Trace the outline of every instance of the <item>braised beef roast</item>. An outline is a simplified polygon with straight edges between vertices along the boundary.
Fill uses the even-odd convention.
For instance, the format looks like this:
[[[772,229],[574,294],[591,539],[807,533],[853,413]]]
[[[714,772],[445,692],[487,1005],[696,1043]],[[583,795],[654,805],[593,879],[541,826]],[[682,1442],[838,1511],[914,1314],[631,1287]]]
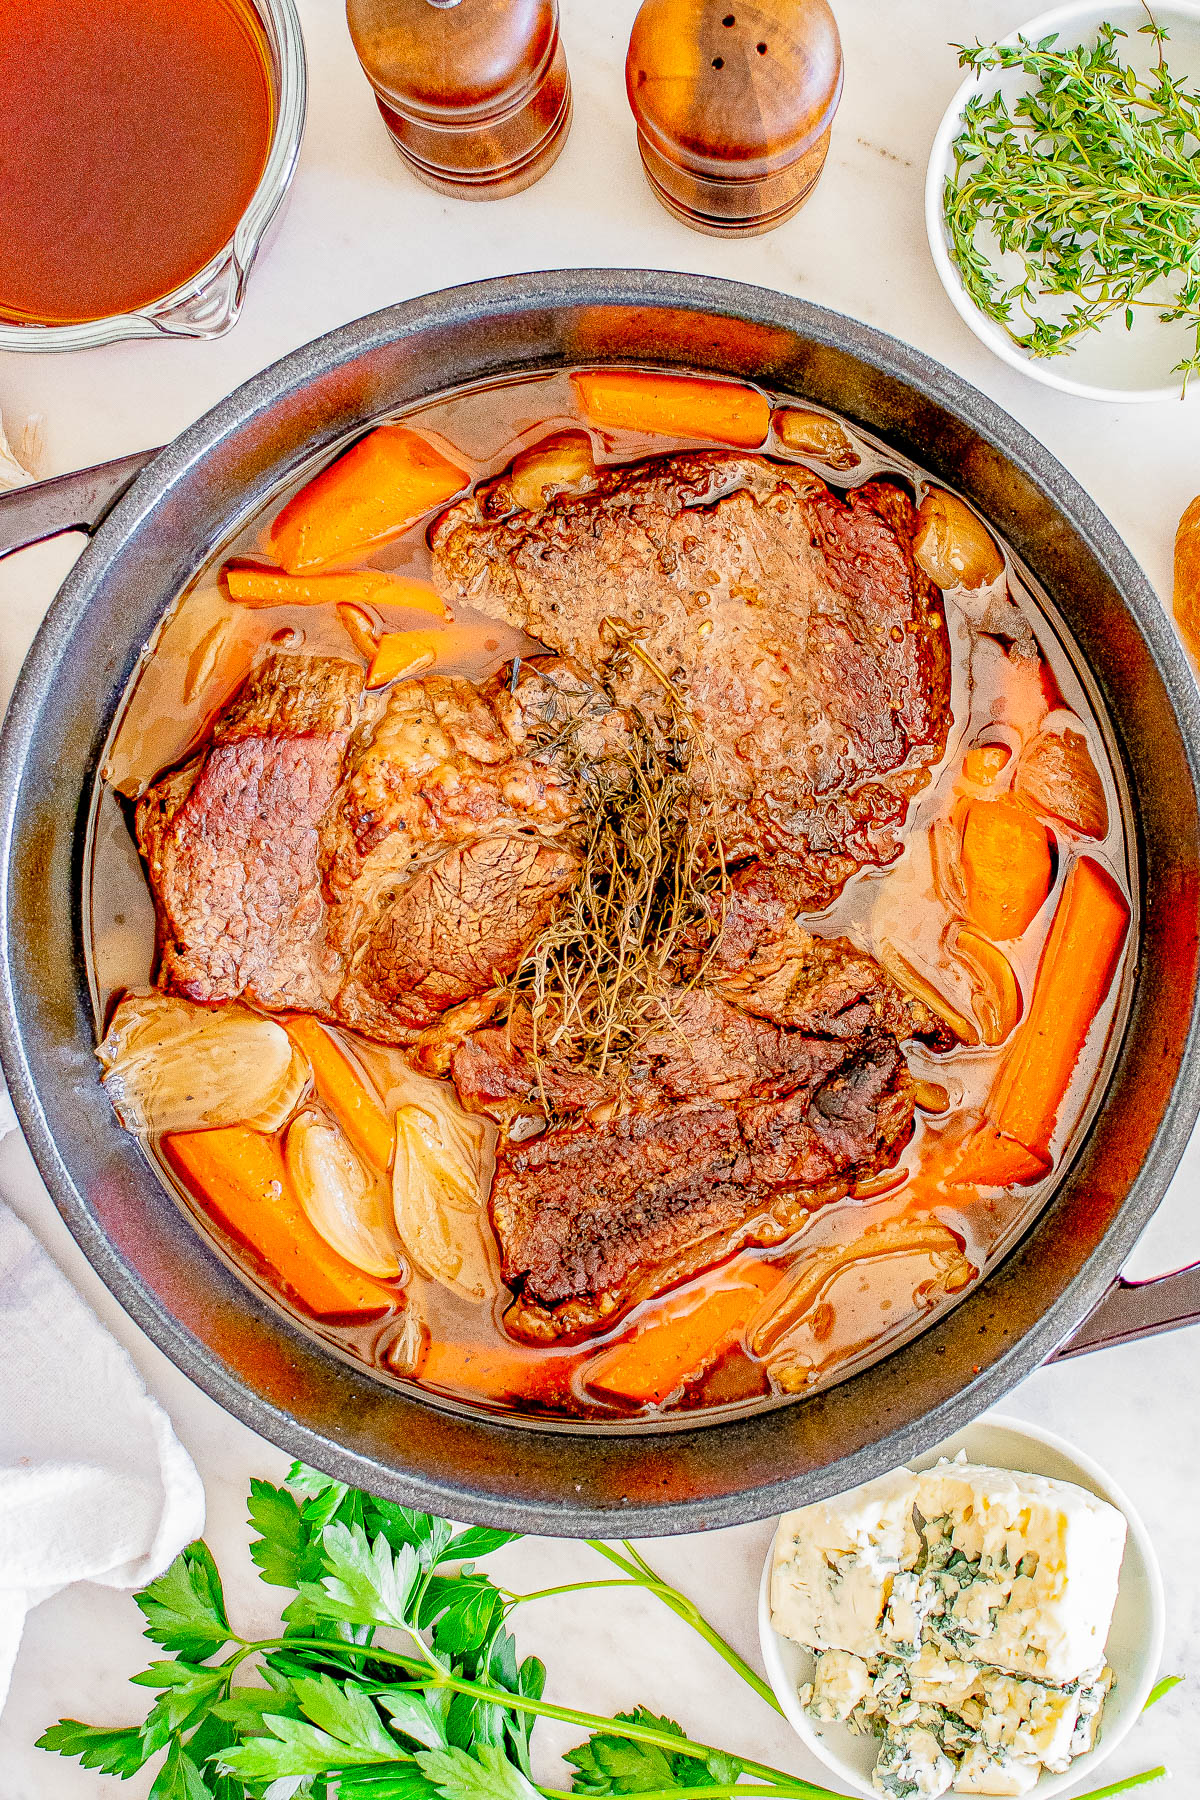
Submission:
[[[795,1232],[815,1207],[845,1194],[859,1181],[894,1162],[914,1128],[914,1087],[895,1035],[872,1025],[831,1038],[787,1030],[743,1011],[702,986],[664,995],[661,1026],[644,1042],[645,1065],[619,1087],[547,1059],[536,1065],[529,1055],[529,1023],[523,1016],[470,1034],[454,1053],[453,1074],[463,1102],[502,1121],[510,1130],[498,1156],[491,1203],[505,1278],[518,1292],[505,1320],[516,1335],[538,1343],[599,1330],[634,1304],[747,1245],[777,1245]],[[547,1099],[560,1122],[523,1142],[519,1133]]]
[[[809,470],[747,453],[691,452],[600,472],[593,492],[557,495],[537,514],[515,509],[506,478],[481,486],[446,513],[433,532],[434,576],[444,595],[507,621],[601,676],[618,704],[660,716],[669,703],[664,677],[684,703],[706,745],[722,798],[725,841],[732,855],[785,861],[809,908],[826,904],[858,866],[887,863],[898,853],[907,804],[944,752],[949,717],[950,649],[940,595],[912,559],[916,514],[910,495],[894,482],[869,481],[842,500]]]
[[[161,986],[202,1002],[242,998],[268,1009],[300,1009],[417,1050],[451,1072],[464,1103],[502,1125],[491,1205],[518,1335],[540,1342],[602,1329],[633,1304],[744,1246],[781,1243],[811,1210],[893,1162],[913,1129],[914,1088],[900,1045],[913,1036],[945,1048],[945,1026],[848,940],[815,936],[804,921],[857,870],[897,855],[906,807],[943,753],[949,721],[949,650],[940,599],[911,558],[915,510],[900,486],[870,481],[843,501],[807,470],[747,454],[684,453],[598,474],[595,488],[522,513],[502,477],[450,510],[433,532],[435,577],[445,593],[519,626],[557,653],[529,659],[481,684],[432,675],[369,694],[359,665],[329,657],[268,652],[186,765],[159,778],[138,803],[137,830],[158,912]],[[667,733],[683,716],[704,747],[694,778],[736,872],[710,922],[685,941],[634,1064],[605,1077],[535,1046],[531,1017],[505,985],[581,873],[592,772],[628,753],[633,719]]]
[[[486,992],[511,975],[557,899],[576,877],[576,796],[557,760],[565,722],[593,756],[602,757],[622,721],[609,700],[562,658],[531,659],[508,686],[432,676],[396,686],[386,701],[364,692],[362,668],[342,660],[274,652],[265,656],[213,728],[209,745],[196,759],[152,785],[137,807],[137,830],[158,912],[161,985],[200,1002],[243,997],[266,1008],[313,1011],[387,1042],[408,1043],[452,1004]]]

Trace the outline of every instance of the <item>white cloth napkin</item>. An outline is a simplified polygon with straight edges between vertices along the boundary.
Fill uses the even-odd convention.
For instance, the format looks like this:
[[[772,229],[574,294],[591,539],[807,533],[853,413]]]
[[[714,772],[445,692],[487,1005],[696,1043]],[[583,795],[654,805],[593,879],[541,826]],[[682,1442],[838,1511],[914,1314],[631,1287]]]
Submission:
[[[78,1579],[118,1588],[138,1586],[155,1577],[204,1527],[204,1493],[198,1474],[161,1407],[149,1396],[131,1360],[84,1303],[24,1225],[0,1200],[0,1708],[4,1703],[26,1613],[29,1608]],[[0,1089],[0,1134],[10,1105]]]
[[[78,1579],[116,1588],[140,1586],[164,1570],[181,1548],[203,1531],[205,1498],[198,1474],[161,1407],[150,1398],[133,1364],[20,1221],[0,1199],[0,1709],[6,1697],[26,1614],[31,1607]],[[40,459],[39,421],[31,418],[9,443],[0,419],[0,490],[33,479]],[[0,1078],[0,1138],[17,1125],[9,1097]]]

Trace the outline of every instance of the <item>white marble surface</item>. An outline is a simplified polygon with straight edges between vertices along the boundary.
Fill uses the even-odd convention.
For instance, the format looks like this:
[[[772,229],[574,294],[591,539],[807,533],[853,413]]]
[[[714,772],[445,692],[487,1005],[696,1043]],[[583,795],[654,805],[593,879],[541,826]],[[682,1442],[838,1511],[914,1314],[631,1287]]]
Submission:
[[[689,232],[659,209],[642,182],[622,84],[623,54],[637,0],[563,0],[563,28],[576,85],[575,130],[555,170],[527,194],[482,208],[445,200],[417,186],[393,156],[353,59],[337,0],[300,0],[310,55],[312,108],[301,164],[283,230],[253,278],[241,323],[218,344],[139,342],[68,357],[0,356],[0,407],[11,424],[32,410],[47,417],[47,473],[163,442],[259,367],[318,333],[395,299],[474,278],[553,265],[659,266],[726,275],[785,289],[853,314],[917,344],[985,389],[1043,439],[1095,495],[1166,595],[1174,521],[1200,485],[1200,400],[1123,410],[1055,395],[990,359],[960,323],[934,279],[922,232],[922,174],[936,122],[959,77],[947,40],[1006,32],[1025,16],[1024,0],[834,0],[846,47],[847,83],[826,175],[806,210],[767,239],[722,243]],[[1165,1569],[1170,1610],[1165,1667],[1190,1678],[1142,1724],[1109,1766],[1113,1777],[1166,1760],[1180,1800],[1200,1800],[1200,1570],[1197,1566],[1200,1334],[1195,1330],[1037,1373],[1008,1401],[1006,1411],[1051,1425],[1109,1467],[1145,1515]],[[684,1627],[652,1605],[602,1593],[543,1603],[520,1626],[522,1644],[548,1660],[551,1696],[602,1712],[641,1700],[720,1742],[820,1780],[791,1734]],[[122,1791],[137,1800],[147,1782],[124,1788],[33,1749],[37,1732],[63,1713],[117,1724],[140,1716],[139,1693],[125,1683],[145,1654],[134,1607],[125,1597],[86,1587],[66,1592],[33,1614],[0,1730],[0,1800],[93,1800]],[[208,1488],[210,1541],[227,1572],[235,1616],[251,1625],[270,1616],[270,1593],[248,1578],[243,1500],[250,1475],[279,1478],[285,1459],[194,1389],[129,1323],[97,1281],[61,1225],[18,1138],[0,1144],[0,1186],[132,1354],[195,1457]],[[755,1657],[754,1592],[769,1525],[659,1544],[651,1558],[710,1606],[714,1620]],[[0,568],[0,668],[5,688],[76,546],[67,540],[25,553]],[[1146,1275],[1200,1256],[1200,1144],[1195,1144],[1130,1268]],[[582,1573],[590,1553],[563,1541],[530,1540],[505,1553],[516,1586],[541,1586]],[[547,1769],[563,1740],[547,1729],[542,1739]]]

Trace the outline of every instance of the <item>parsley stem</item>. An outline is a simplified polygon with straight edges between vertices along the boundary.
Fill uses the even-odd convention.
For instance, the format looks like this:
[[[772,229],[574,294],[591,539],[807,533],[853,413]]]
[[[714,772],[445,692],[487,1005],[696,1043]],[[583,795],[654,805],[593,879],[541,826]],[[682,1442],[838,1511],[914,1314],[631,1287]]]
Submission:
[[[1177,1686],[1181,1684],[1184,1678],[1179,1675],[1172,1675],[1163,1678],[1153,1687],[1144,1705],[1143,1712],[1147,1710]]]
[[[419,1677],[422,1687],[440,1689],[488,1702],[507,1710],[527,1713],[597,1732],[645,1743],[674,1755],[690,1755],[702,1760],[728,1754],[714,1746],[701,1744],[668,1732],[570,1708],[435,1670],[409,1656],[386,1651],[375,1645],[359,1645],[318,1637],[291,1636],[258,1642],[254,1647],[261,1651],[280,1649],[310,1649],[342,1657],[358,1655],[371,1661],[398,1666]],[[744,1774],[798,1800],[839,1800],[831,1792],[765,1764],[738,1757]]]
[[[542,1589],[527,1593],[516,1593],[510,1590],[503,1590],[513,1606],[580,1591],[610,1588],[645,1587],[649,1585],[640,1578],[629,1577],[621,1579],[615,1578],[597,1581],[585,1581]]]
[[[1168,1772],[1165,1766],[1159,1766],[1126,1778],[1104,1787],[1092,1790],[1080,1797],[1080,1800],[1107,1800],[1111,1797],[1164,1778]]]
[[[787,1793],[791,1794],[793,1790],[785,1790],[756,1781],[729,1786],[709,1786],[690,1788],[679,1788],[643,1793],[639,1791],[637,1800],[751,1800],[755,1796],[762,1796],[764,1800]],[[548,1800],[580,1800],[579,1793],[553,1789],[539,1784],[539,1792]],[[809,1790],[814,1793],[822,1790]]]
[[[638,1581],[695,1630],[765,1703],[782,1716],[782,1710],[770,1686],[721,1635],[688,1598],[662,1579],[628,1541],[623,1541],[628,1560],[609,1545],[599,1540],[587,1540],[589,1546]]]

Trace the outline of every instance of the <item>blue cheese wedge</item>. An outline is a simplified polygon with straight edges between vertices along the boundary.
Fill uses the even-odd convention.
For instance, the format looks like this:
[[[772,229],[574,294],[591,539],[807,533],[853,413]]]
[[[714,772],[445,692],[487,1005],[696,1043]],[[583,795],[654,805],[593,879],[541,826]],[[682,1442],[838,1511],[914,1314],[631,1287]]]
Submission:
[[[915,1569],[921,1544],[914,1517],[918,1478],[905,1468],[846,1494],[787,1515],[778,1529],[772,1578],[772,1616],[776,1631],[818,1649],[837,1649],[869,1657],[883,1652],[890,1641],[881,1628],[897,1574]]]
[[[774,1628],[815,1650],[814,1676],[799,1698],[813,1715],[882,1740],[872,1784],[891,1800],[933,1800],[945,1791],[1017,1796],[1032,1790],[1043,1772],[1060,1773],[1094,1745],[1112,1675],[1103,1659],[1124,1546],[1125,1520],[1114,1508],[1069,1483],[968,1465],[963,1458],[918,1475],[904,1469],[848,1494],[793,1513],[781,1522],[771,1578]]]
[[[1057,1685],[1073,1681],[1101,1662],[1114,1606],[1126,1534],[1125,1517],[1108,1503],[1073,1485],[1032,1475],[945,1462],[919,1477],[916,1505],[925,1522],[923,1534],[929,1552],[924,1581],[937,1585],[938,1597],[926,1616],[926,1636],[952,1653]]]

